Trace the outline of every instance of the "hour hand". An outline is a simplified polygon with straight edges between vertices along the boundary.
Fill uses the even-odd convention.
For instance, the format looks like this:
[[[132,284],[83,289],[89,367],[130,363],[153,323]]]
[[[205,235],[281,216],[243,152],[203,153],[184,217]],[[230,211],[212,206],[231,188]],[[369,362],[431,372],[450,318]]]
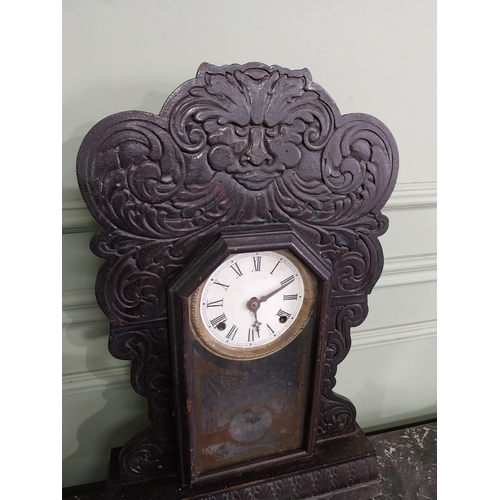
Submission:
[[[258,320],[257,315],[257,310],[259,309],[260,305],[259,301],[256,297],[252,297],[247,303],[247,308],[253,313],[255,320],[253,326],[256,330],[258,334],[260,332],[260,328],[259,328],[261,324]]]
[[[259,322],[258,321],[256,315],[255,317],[255,321],[252,326],[256,330],[258,337],[260,334],[260,327],[261,323]]]

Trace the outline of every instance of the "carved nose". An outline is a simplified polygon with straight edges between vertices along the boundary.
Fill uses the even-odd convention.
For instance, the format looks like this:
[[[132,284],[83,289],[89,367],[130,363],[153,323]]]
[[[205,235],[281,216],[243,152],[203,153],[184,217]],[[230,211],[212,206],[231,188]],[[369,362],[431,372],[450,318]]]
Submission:
[[[264,132],[262,128],[251,128],[249,140],[250,144],[245,156],[241,159],[245,162],[248,161],[255,166],[259,166],[264,163],[270,164],[272,161],[272,157],[266,149],[264,139]]]

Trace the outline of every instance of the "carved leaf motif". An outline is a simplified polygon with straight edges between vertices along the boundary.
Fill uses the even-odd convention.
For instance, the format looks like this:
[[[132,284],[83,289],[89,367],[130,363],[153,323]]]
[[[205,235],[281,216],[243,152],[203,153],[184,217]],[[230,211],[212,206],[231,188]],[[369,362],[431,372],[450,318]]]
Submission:
[[[202,500],[226,500],[234,498],[248,500],[283,500],[287,499],[300,500],[312,499],[311,494],[319,497],[331,492],[367,481],[376,478],[376,459],[371,457],[367,459],[358,460],[350,464],[343,464],[295,475],[285,479],[275,479],[263,484],[252,486],[246,488],[204,497]],[[233,497],[234,493],[238,495]]]
[[[285,478],[277,483],[277,489],[276,493],[278,498],[285,500],[296,500],[299,498],[297,494],[296,487],[296,482],[295,478]]]
[[[269,499],[270,500],[279,500],[276,490],[277,486],[277,481],[270,483],[266,483],[262,485],[258,485],[256,488],[256,498],[259,500]]]
[[[334,468],[325,468],[312,473],[314,478],[314,482],[315,484],[314,489],[318,494],[326,492],[332,490],[333,482]]]
[[[312,473],[308,473],[298,476],[296,482],[296,487],[298,498],[304,498],[312,493],[317,494],[318,490],[314,488],[314,478]]]

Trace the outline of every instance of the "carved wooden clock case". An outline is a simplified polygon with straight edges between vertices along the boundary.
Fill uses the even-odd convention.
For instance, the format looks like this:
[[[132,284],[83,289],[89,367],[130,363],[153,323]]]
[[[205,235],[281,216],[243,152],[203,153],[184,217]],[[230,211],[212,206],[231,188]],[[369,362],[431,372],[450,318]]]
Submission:
[[[388,220],[380,211],[393,190],[398,170],[398,151],[390,131],[378,120],[366,114],[341,115],[329,95],[312,80],[309,71],[252,63],[226,66],[201,65],[195,78],[175,89],[158,115],[132,110],[107,117],[92,128],[81,145],[77,162],[78,183],[88,208],[103,228],[92,238],[91,250],[105,261],[97,276],[96,293],[99,304],[110,320],[109,351],[118,359],[131,360],[131,386],[149,400],[150,426],[119,449],[112,450],[107,486],[107,498],[142,499],[366,499],[379,496],[375,451],[355,421],[356,411],[351,401],[333,392],[337,367],[350,350],[350,327],[360,325],[367,315],[367,297],[382,272],[383,256],[378,237],[387,230]]]

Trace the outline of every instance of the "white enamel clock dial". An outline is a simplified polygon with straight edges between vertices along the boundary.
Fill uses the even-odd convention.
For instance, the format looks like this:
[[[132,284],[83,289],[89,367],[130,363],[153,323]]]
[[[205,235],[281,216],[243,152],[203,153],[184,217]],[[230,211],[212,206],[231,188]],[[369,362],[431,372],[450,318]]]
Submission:
[[[292,341],[302,330],[310,317],[314,295],[313,276],[289,251],[279,250],[233,254],[218,267],[195,293],[191,307],[191,316],[196,335],[207,348],[218,355],[232,359],[253,359],[265,356],[277,351]]]

